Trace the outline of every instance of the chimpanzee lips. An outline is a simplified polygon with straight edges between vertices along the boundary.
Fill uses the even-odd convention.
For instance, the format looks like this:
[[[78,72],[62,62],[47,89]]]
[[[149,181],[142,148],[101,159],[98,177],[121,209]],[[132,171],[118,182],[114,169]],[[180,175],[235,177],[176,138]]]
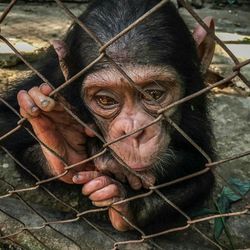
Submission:
[[[149,165],[144,165],[136,163],[137,164],[132,165],[134,164],[130,164],[129,167],[136,171],[138,171],[139,172],[148,170],[153,166]]]

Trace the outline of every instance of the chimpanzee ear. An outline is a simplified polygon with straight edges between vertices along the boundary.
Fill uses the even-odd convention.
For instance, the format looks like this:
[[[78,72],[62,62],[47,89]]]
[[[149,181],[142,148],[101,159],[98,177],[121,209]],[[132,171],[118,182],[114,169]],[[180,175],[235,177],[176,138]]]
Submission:
[[[69,53],[69,49],[67,45],[64,41],[60,40],[51,40],[50,42],[54,49],[58,57],[61,70],[64,76],[65,80],[67,80],[71,77],[72,73],[71,71],[70,73],[70,67],[72,70],[72,61],[70,60]]]
[[[54,48],[58,56],[59,60],[64,60],[68,54],[68,48],[64,41],[60,40],[51,40],[50,42],[51,44]]]
[[[212,36],[208,34],[206,30],[200,25],[197,25],[194,30],[193,33],[193,37],[196,43],[198,54],[200,58],[202,66],[202,72],[205,74],[212,60],[214,54],[215,46],[215,42]],[[214,21],[212,17],[206,17],[203,21],[214,34],[215,26]]]

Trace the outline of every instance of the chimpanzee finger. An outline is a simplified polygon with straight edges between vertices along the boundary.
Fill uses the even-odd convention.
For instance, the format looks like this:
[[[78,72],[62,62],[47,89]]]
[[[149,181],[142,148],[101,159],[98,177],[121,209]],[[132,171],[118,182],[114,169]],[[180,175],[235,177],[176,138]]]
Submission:
[[[92,204],[95,206],[100,207],[104,207],[109,206],[116,202],[120,201],[124,198],[117,197],[113,197],[113,198],[101,201],[92,201]]]
[[[149,187],[154,185],[156,180],[155,176],[151,173],[149,172],[144,173],[142,174],[143,178],[142,180],[142,184],[144,188],[149,188]]]
[[[121,166],[120,165],[119,163],[112,158],[108,157],[106,157],[105,155],[99,157],[94,160],[95,165],[97,169],[101,172],[106,173],[112,173],[115,177],[115,179],[119,180],[119,181],[124,183],[126,180],[126,173],[128,173],[128,171]]]
[[[41,84],[39,88],[42,94],[46,96],[50,96],[48,95],[53,91],[52,87],[51,87],[46,83],[42,83],[44,84]],[[54,108],[53,110],[58,111],[63,111],[64,109],[62,105],[61,106],[60,101],[55,104],[57,104]],[[63,99],[62,95],[61,97],[60,95],[60,99]],[[65,99],[63,103],[66,104],[65,101]]]
[[[84,172],[79,172],[75,175],[73,176],[72,181],[76,184],[83,184],[87,183],[92,180],[100,176],[102,176],[102,174],[100,172],[96,171],[82,171]]]
[[[114,197],[119,197],[124,198],[125,196],[125,194],[122,188],[115,184],[111,184],[97,191],[92,193],[89,197],[92,201],[96,202],[97,201],[102,201],[110,199]]]
[[[102,189],[107,186],[115,182],[108,176],[100,176],[90,181],[84,185],[82,189],[82,193],[85,195],[89,195],[94,192],[98,190]]]
[[[133,218],[131,212],[129,208],[128,203],[124,203],[122,204],[110,207],[109,210],[109,217],[113,227],[120,231],[126,231],[133,228],[121,217],[124,216],[130,221],[133,221]]]
[[[42,94],[46,95],[47,97],[53,90],[48,84],[44,83],[42,84],[41,84],[39,88]]]
[[[85,127],[84,130],[87,136],[91,137],[95,137],[96,135],[97,134],[93,131],[98,131],[98,129],[96,125],[94,124],[88,124],[89,126],[89,128]]]
[[[17,97],[18,103],[20,107],[20,111],[22,116],[26,118],[30,117],[34,117],[38,116],[39,112],[39,108],[36,105],[33,100],[25,90],[22,90],[18,92]]]
[[[55,104],[56,104],[54,100],[51,98],[43,94],[38,87],[32,87],[28,92],[28,93],[35,103],[40,109],[44,111],[49,112],[53,110],[54,110]]]
[[[134,190],[138,190],[142,188],[142,182],[139,177],[136,176],[132,174],[128,174],[127,179],[132,189],[133,188]]]

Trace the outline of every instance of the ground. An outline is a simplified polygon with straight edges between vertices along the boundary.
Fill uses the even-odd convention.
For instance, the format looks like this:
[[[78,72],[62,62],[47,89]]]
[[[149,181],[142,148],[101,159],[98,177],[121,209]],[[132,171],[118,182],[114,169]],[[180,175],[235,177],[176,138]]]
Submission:
[[[28,60],[36,65],[48,46],[51,39],[62,38],[71,22],[61,9],[53,5],[44,4],[40,5],[23,4],[14,7],[1,26],[1,35],[7,38],[23,52]],[[219,160],[250,150],[250,132],[249,128],[250,116],[250,90],[237,78],[234,82],[235,86],[215,90],[209,95],[211,114],[213,121],[216,149]],[[227,45],[241,61],[249,59],[250,55],[250,11],[243,9],[225,9],[215,10],[207,7],[197,11],[201,17],[214,16],[216,24],[216,33]],[[50,228],[36,230],[39,239],[52,249],[78,249],[78,244],[84,249],[110,249],[113,243],[110,239],[90,228],[85,222],[81,221],[60,225],[55,225],[56,229],[68,236],[73,242]],[[18,80],[27,76],[30,72],[9,50],[4,44],[0,42],[0,91],[4,91]],[[35,209],[50,221],[71,216],[65,213],[71,210],[47,195],[43,190],[39,189],[34,191],[22,193],[22,197],[35,207]],[[222,187],[227,185],[224,181],[228,181],[233,177],[243,181],[250,181],[250,157],[248,156],[219,166],[215,173],[217,177],[217,185],[214,200],[221,191]],[[27,211],[27,207],[20,202],[9,198],[1,199],[1,195],[5,194],[10,187],[0,181],[0,209],[19,219],[29,226],[41,225],[42,220],[36,213]],[[213,247],[199,235],[190,230],[157,241],[163,248],[174,249],[213,249]],[[250,247],[250,223],[249,216],[231,218],[228,223],[236,247],[243,249]],[[0,159],[0,179],[7,181],[18,188],[28,187],[33,183],[24,180],[7,155],[1,154]],[[218,45],[211,69],[223,77],[227,76],[232,70],[232,61]],[[66,186],[62,191],[60,186],[55,194],[72,207],[84,211],[81,197],[77,187],[73,188]],[[0,212],[0,235],[17,231],[21,224]],[[14,240],[29,249],[44,249],[44,246],[27,234],[21,234]],[[116,241],[136,238],[135,234],[120,235],[105,225],[101,225]],[[192,30],[195,24],[192,17],[182,8],[181,13]],[[68,4],[69,8],[77,15],[81,13],[86,5]],[[244,209],[245,199],[233,206],[233,211],[239,211]],[[200,229],[212,237],[211,229],[213,222]],[[250,64],[242,69],[243,74],[250,80]],[[138,249],[153,249],[151,243],[142,245]],[[0,11],[4,10],[5,4],[0,4]],[[227,243],[227,237],[222,239]],[[125,249],[131,249],[128,245]]]

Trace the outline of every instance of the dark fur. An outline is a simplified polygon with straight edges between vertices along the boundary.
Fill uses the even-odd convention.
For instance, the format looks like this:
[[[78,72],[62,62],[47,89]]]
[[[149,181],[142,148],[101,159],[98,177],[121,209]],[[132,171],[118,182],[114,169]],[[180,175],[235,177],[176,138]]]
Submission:
[[[107,53],[119,64],[128,63],[146,65],[170,65],[175,68],[184,83],[183,88],[186,96],[203,88],[204,84],[200,71],[200,65],[193,39],[185,24],[172,4],[168,3],[159,11],[148,18],[141,24],[121,38],[107,49]],[[104,43],[117,34],[159,2],[155,0],[98,0],[93,2],[80,18],[97,36]],[[173,131],[170,148],[175,157],[169,157],[160,169],[154,169],[157,178],[157,184],[190,174],[203,168],[206,161],[202,155],[177,132]],[[199,96],[179,107],[181,118],[179,125],[203,150],[213,157],[213,152],[211,144],[211,131],[210,124],[207,114],[206,96]],[[160,190],[170,200],[183,209],[189,208],[205,199],[210,192],[213,184],[213,176],[211,172],[176,185]],[[98,48],[95,43],[78,25],[74,25],[68,33],[65,40],[69,47],[71,59],[75,60],[75,67],[71,69],[71,75],[75,74],[98,56]],[[155,194],[144,199],[140,199],[131,203],[134,214],[136,224],[140,226],[148,225],[152,223],[165,222],[169,221],[175,210],[169,206],[159,197]],[[38,152],[33,150],[34,141],[22,130],[1,143],[15,153],[22,161],[31,166],[33,171],[38,173],[46,164],[37,156]],[[48,55],[39,71],[48,78],[56,87],[64,81],[58,65],[57,55],[51,48]],[[64,95],[71,104],[76,107],[79,115],[82,119],[88,122],[92,121],[91,116],[83,104],[80,94],[82,78],[68,87],[70,91],[64,90]],[[43,83],[38,77],[34,76],[25,80],[6,93],[6,100],[17,109],[16,94],[20,89],[29,89],[33,86]],[[1,135],[16,126],[17,117],[1,103],[0,120]],[[107,67],[108,63],[104,61],[93,68],[91,72],[98,68]],[[167,148],[166,154],[170,153]]]

